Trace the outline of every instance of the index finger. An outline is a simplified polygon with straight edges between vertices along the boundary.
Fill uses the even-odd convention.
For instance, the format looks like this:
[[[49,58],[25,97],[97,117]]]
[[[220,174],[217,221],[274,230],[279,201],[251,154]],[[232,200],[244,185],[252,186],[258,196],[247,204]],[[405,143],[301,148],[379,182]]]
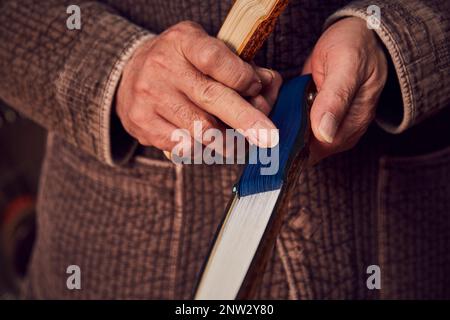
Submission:
[[[186,59],[194,66],[203,73],[209,76],[219,82],[237,91],[245,96],[256,96],[262,88],[261,80],[257,73],[252,66],[244,61],[227,47],[225,43],[218,39],[210,36],[202,29],[198,28],[187,36],[181,43],[181,49]]]
[[[222,84],[211,79],[195,70],[191,70],[187,78],[179,79],[178,86],[194,103],[209,113],[214,115],[228,125],[233,128],[247,133],[249,141],[261,147],[274,147],[278,142],[278,133],[275,126],[269,118],[260,111],[256,109],[236,92],[232,89]],[[262,130],[266,130],[263,135]]]

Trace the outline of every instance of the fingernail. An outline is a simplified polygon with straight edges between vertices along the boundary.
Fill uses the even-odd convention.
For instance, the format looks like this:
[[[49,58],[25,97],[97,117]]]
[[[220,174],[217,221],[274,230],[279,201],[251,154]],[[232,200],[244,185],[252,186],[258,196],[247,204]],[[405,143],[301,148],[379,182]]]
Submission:
[[[270,132],[270,140],[267,147],[272,148],[278,145],[279,141],[279,130],[277,129],[271,129]]]
[[[249,131],[248,137],[250,142],[263,148],[273,148],[278,144],[279,140],[279,133],[277,128],[271,123],[267,121],[257,121],[252,127]]]
[[[270,85],[272,82],[274,78],[274,74],[273,73],[270,69],[264,68],[260,68],[258,71],[259,74],[264,85]]]
[[[260,79],[256,80],[258,81],[252,83],[248,90],[247,94],[251,97],[255,97],[256,96],[261,92],[262,88],[262,83]]]
[[[257,135],[256,130],[253,129],[249,129],[247,133],[246,132],[246,136],[250,143],[254,145],[258,145],[259,144]]]
[[[320,134],[325,141],[329,143],[332,143],[335,137],[338,128],[338,124],[336,120],[336,117],[330,112],[326,112],[322,117],[318,129]]]

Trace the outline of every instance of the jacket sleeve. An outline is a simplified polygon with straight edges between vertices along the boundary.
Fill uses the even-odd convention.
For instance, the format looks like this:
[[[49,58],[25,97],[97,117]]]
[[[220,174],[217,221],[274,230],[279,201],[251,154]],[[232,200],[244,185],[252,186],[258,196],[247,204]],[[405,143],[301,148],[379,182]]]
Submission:
[[[450,105],[450,1],[432,0],[361,0],[352,2],[332,15],[326,22],[325,28],[343,17],[359,17],[367,21],[373,13],[369,7],[374,4],[380,8],[380,26],[374,30],[384,44],[390,56],[394,71],[387,83],[395,84],[385,89],[399,88],[402,103],[397,104],[380,102],[377,114],[377,122],[387,131],[393,133],[400,133],[446,107]]]
[[[0,8],[0,98],[26,116],[59,135],[71,143],[100,160],[111,165],[126,161],[136,144],[124,131],[112,110],[114,96],[124,66],[136,47],[152,35],[147,31],[135,25],[116,14],[112,8],[95,1],[77,1],[81,11],[81,30],[69,30],[67,26],[68,15],[67,10],[73,1],[59,0],[1,0]]]

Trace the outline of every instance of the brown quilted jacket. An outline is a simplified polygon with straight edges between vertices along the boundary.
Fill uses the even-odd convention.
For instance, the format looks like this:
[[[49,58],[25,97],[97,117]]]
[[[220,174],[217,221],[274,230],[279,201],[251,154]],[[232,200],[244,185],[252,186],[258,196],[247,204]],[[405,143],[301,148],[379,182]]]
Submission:
[[[238,167],[230,166],[176,166],[164,159],[158,150],[134,148],[135,142],[124,133],[114,114],[113,100],[123,67],[138,45],[151,36],[182,20],[197,20],[210,34],[216,34],[231,5],[232,0],[130,0],[78,1],[82,15],[82,31],[66,29],[67,9],[73,0],[1,0],[0,7],[0,98],[49,130],[49,138],[41,182],[38,207],[38,237],[24,290],[24,297],[83,299],[136,298],[140,299],[189,298],[209,244],[229,198]],[[450,298],[450,126],[450,1],[441,0],[366,0],[358,1],[292,0],[272,35],[257,57],[257,64],[277,69],[287,78],[297,74],[324,27],[345,16],[367,17],[367,6],[377,4],[381,9],[381,27],[377,32],[392,63],[388,84],[379,105],[377,121],[354,149],[328,159],[303,173],[300,184],[291,200],[288,214],[258,295],[259,298],[291,299],[356,298]],[[66,268],[74,264],[80,266],[82,273],[82,290],[68,291]],[[366,268],[374,263],[381,267],[382,290],[368,290]]]

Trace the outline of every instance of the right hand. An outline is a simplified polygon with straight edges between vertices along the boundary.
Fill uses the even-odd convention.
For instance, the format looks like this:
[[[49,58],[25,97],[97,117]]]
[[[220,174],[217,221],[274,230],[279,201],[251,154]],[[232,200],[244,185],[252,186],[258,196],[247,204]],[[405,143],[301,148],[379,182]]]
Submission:
[[[282,80],[279,74],[271,70],[252,66],[242,60],[221,41],[208,35],[199,25],[191,22],[183,22],[174,26],[140,46],[125,67],[117,96],[116,111],[125,129],[144,146],[152,146],[165,151],[170,151],[178,142],[171,139],[172,131],[178,128],[187,129],[193,138],[194,121],[202,121],[203,131],[214,127],[225,132],[225,124],[233,128],[242,130],[253,129],[277,129],[267,117],[277,97]],[[247,137],[251,143],[264,147],[271,146],[271,139],[264,135]]]

